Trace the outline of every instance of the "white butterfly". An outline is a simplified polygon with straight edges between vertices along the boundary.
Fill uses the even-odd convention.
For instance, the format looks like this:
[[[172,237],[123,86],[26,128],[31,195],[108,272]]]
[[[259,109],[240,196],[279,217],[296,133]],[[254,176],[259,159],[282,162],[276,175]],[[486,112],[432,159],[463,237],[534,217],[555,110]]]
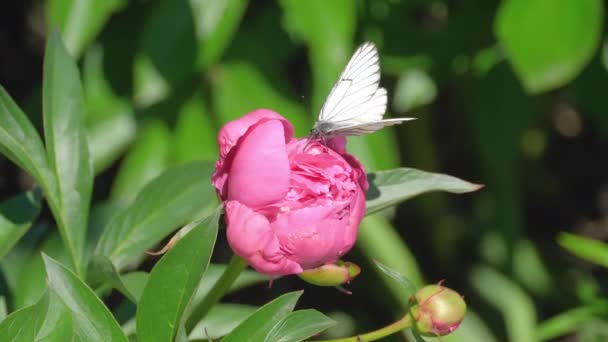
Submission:
[[[366,42],[357,49],[334,85],[320,111],[318,119],[309,135],[314,138],[323,138],[337,135],[352,136],[361,135],[374,132],[387,126],[399,124],[415,118],[405,118],[383,119],[387,104],[387,90],[379,86],[380,76],[380,69],[378,52],[374,44],[370,42]]]

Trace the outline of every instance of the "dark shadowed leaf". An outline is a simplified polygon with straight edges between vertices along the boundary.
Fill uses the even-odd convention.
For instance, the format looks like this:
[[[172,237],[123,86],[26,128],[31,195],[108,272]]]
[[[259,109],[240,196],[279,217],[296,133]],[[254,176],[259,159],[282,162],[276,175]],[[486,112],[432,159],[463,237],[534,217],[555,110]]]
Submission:
[[[366,215],[373,213],[390,206],[396,204],[423,193],[434,191],[445,191],[453,193],[464,193],[474,191],[480,189],[482,185],[470,183],[455,177],[408,168],[400,168],[392,170],[381,171],[368,174],[368,179],[370,186],[366,194],[367,206]]]
[[[293,312],[276,324],[266,338],[264,342],[296,342],[304,340],[317,334],[336,324],[337,323],[320,312],[315,310],[310,309],[308,310],[301,310]]]
[[[83,258],[88,215],[93,177],[92,165],[89,155],[84,126],[84,98],[78,68],[73,60],[66,50],[56,30],[48,38],[45,55],[43,85],[43,108],[45,141],[47,145],[47,154],[50,168],[54,174],[56,181],[56,201],[54,196],[49,198],[49,203],[61,232],[66,248],[70,251],[77,274],[81,272]]]
[[[268,303],[260,308],[223,339],[223,342],[258,341],[263,341],[275,325],[292,312],[302,292],[298,291],[285,294]]]
[[[49,286],[57,295],[71,312],[75,325],[84,339],[88,341],[128,341],[122,332],[120,327],[108,309],[104,304],[87,285],[82,282],[74,273],[50,257],[43,255],[45,266],[47,271]]]
[[[220,206],[213,215],[203,220],[195,226],[168,251],[154,267],[150,275],[139,302],[137,313],[137,336],[140,341],[172,341],[177,334],[187,305],[191,299],[208,265],[217,235],[218,227],[218,221],[222,211]]]
[[[111,220],[104,230],[97,247],[97,253],[108,257],[119,271],[132,260],[141,256],[144,252],[153,248],[159,241],[176,228],[193,219],[206,209],[214,199],[214,192],[210,184],[210,179],[213,169],[213,165],[209,163],[194,163],[175,167],[168,170],[151,182],[142,190],[130,206]]]
[[[195,68],[197,49],[194,19],[189,0],[161,0],[154,3],[143,28],[141,41],[143,50],[163,79],[171,83],[182,80],[193,72]]]
[[[39,215],[41,202],[41,192],[37,189],[36,191],[24,193],[13,197],[0,203],[0,259],[11,249],[28,230]]]

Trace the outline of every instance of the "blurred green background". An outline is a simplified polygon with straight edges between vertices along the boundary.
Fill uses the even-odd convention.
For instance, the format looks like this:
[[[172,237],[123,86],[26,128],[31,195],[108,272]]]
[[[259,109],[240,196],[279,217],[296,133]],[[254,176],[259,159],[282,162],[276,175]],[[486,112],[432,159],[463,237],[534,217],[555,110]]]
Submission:
[[[26,0],[4,2],[0,14],[0,82],[40,127],[40,94],[44,43],[50,28],[58,27],[70,52],[79,60],[86,97],[88,136],[96,174],[92,216],[101,222],[122,201],[129,201],[148,181],[173,164],[217,158],[216,132],[223,124],[259,107],[271,108],[291,120],[299,137],[307,134],[328,91],[357,45],[367,40],[375,42],[381,52],[382,85],[389,90],[389,116],[415,116],[418,120],[365,137],[349,138],[349,150],[361,159],[369,172],[404,166],[449,174],[487,186],[481,191],[468,195],[428,194],[363,221],[357,245],[347,258],[364,266],[362,275],[350,285],[351,297],[330,289],[311,287],[294,277],[278,280],[270,290],[263,285],[231,295],[228,300],[259,305],[287,290],[306,289],[299,306],[317,308],[342,323],[324,336],[342,336],[378,328],[399,317],[406,300],[405,291],[377,271],[370,260],[376,259],[407,275],[417,285],[445,280],[445,284],[464,295],[470,310],[463,326],[445,341],[608,341],[608,247],[599,241],[608,239],[608,49],[603,21],[605,10],[602,0],[409,0],[324,0],[249,1],[245,0]],[[42,222],[2,261],[3,293],[23,287],[8,303],[10,311],[32,303],[32,288],[44,288],[43,278],[19,282],[13,271],[23,266],[42,272],[42,264],[22,254],[37,248],[62,254],[58,239]],[[3,158],[0,162],[0,196],[2,200],[33,186],[31,178]],[[229,252],[223,236],[214,258],[225,262]],[[119,308],[120,299],[109,296],[110,308]],[[402,341],[409,337],[401,335],[389,340]]]

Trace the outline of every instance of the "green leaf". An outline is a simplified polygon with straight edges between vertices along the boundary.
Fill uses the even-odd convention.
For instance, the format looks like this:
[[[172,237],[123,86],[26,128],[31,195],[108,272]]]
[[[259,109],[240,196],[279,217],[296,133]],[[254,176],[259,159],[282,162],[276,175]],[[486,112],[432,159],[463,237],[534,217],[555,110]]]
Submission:
[[[39,331],[43,324],[49,301],[48,295],[44,294],[36,304],[16,311],[7,316],[0,324],[0,341],[13,342],[30,341],[34,341]]]
[[[84,339],[90,341],[127,341],[118,324],[108,309],[89,287],[85,284],[71,271],[50,257],[43,255],[45,266],[47,271],[49,286],[57,295],[71,312],[74,319],[75,324],[83,335]]]
[[[6,299],[4,296],[0,296],[0,322],[2,322],[8,315],[8,311],[7,306]]]
[[[119,291],[129,299],[132,303],[137,303],[137,298],[131,293],[127,287],[123,282],[118,272],[115,268],[111,261],[106,257],[98,255],[93,255],[91,262],[92,271],[90,275],[96,277],[91,283],[105,282],[107,283]]]
[[[178,163],[197,161],[208,161],[217,159],[218,153],[218,147],[216,139],[217,128],[215,122],[213,122],[211,114],[206,107],[201,96],[196,94],[184,104],[178,115],[174,133],[173,145],[173,160]]]
[[[608,317],[608,301],[604,300],[597,300],[592,303],[581,307],[568,310],[560,313],[555,316],[548,319],[539,324],[537,328],[536,335],[539,341],[545,341],[557,339],[561,336],[575,332],[586,323],[594,320]]]
[[[138,303],[149,278],[149,274],[145,272],[137,271],[139,272],[132,272],[121,276],[121,280],[127,289],[133,296]]]
[[[603,266],[604,267],[608,267],[608,244],[601,241],[568,233],[563,232],[558,235],[557,241],[560,246],[576,256],[583,259]]]
[[[313,112],[318,112],[323,102],[347,61],[352,52],[352,42],[356,28],[357,20],[357,3],[349,0],[336,0],[332,1],[312,0],[308,1],[290,0],[283,0],[279,2],[283,9],[285,17],[283,21],[286,30],[295,36],[300,37],[306,42],[310,50],[309,54],[313,77],[313,89],[312,104]]]
[[[97,253],[108,257],[119,271],[135,258],[150,249],[164,237],[177,227],[193,219],[209,206],[214,198],[215,194],[210,184],[210,179],[213,169],[213,165],[209,163],[194,163],[175,167],[168,170],[147,185],[128,208],[113,218],[104,230],[97,247]]]
[[[437,94],[437,87],[434,81],[424,70],[418,69],[412,69],[404,72],[399,76],[392,101],[392,106],[396,112],[404,112],[427,105],[433,102]]]
[[[195,24],[195,30],[198,43],[198,48],[197,67],[200,69],[205,68],[211,64],[217,62],[231,41],[233,36],[239,27],[242,17],[247,7],[248,0],[227,0],[223,1],[207,0],[190,0]]]
[[[374,260],[375,265],[386,275],[396,281],[407,289],[409,293],[409,296],[413,296],[416,292],[416,286],[408,279],[405,276],[398,272],[383,264],[376,260]]]
[[[488,267],[480,267],[474,269],[471,276],[471,281],[474,288],[480,296],[502,314],[510,341],[530,342],[535,341],[536,313],[534,304],[531,298],[516,284],[511,280],[498,272]]]
[[[423,285],[423,278],[414,255],[400,236],[395,227],[392,226],[388,220],[380,215],[370,215],[363,220],[359,227],[357,247],[369,260],[376,260],[402,274],[416,286],[418,287]],[[411,296],[412,292],[407,288],[386,277],[381,278],[393,295],[393,299],[400,303],[403,308],[407,307],[408,303],[404,298]]]
[[[236,119],[253,110],[261,108],[270,108],[284,116],[293,124],[296,134],[302,135],[308,132],[312,124],[309,116],[304,115],[305,111],[298,100],[287,97],[276,89],[267,76],[260,71],[254,64],[238,61],[223,64],[217,67],[215,76],[212,80],[213,101],[218,115],[223,123]],[[233,101],[236,97],[240,101]]]
[[[143,28],[141,40],[143,50],[163,79],[170,83],[181,81],[194,72],[196,59],[197,49],[193,14],[188,0],[160,0],[153,4]]]
[[[148,183],[164,171],[167,167],[170,153],[169,148],[171,137],[169,129],[163,121],[158,120],[148,123],[137,138],[134,145],[130,150],[125,158],[122,162],[115,179],[111,192],[111,197],[115,199],[120,198],[124,198],[131,199]]]
[[[44,322],[39,330],[35,342],[71,341],[74,336],[73,318],[70,312],[57,295],[52,291],[48,293],[49,300],[48,303],[48,308],[44,316]]]
[[[191,231],[178,241],[176,245],[168,251],[154,267],[141,297],[137,311],[137,338],[142,341],[172,341],[177,334],[185,310],[208,265],[217,235],[219,218],[222,211],[221,207],[216,210],[214,215],[196,224]]]
[[[61,232],[64,242],[72,257],[74,267],[77,273],[81,273],[90,200],[92,189],[93,172],[84,131],[84,111],[83,94],[77,67],[63,45],[57,32],[53,32],[49,38],[46,49],[44,64],[43,92],[44,129],[47,148],[47,154],[51,170],[53,170],[57,185],[57,193],[52,195],[46,192],[49,199],[49,203]]]
[[[54,259],[66,264],[70,263],[70,257],[63,244],[60,236],[55,228],[42,244],[41,248],[35,248],[32,254],[29,255],[21,267],[17,277],[16,287],[12,289],[13,299],[13,306],[16,308],[21,308],[35,304],[48,288],[45,280],[46,276],[43,259],[41,255],[41,252],[54,258]]]
[[[497,338],[493,334],[484,321],[479,315],[469,307],[467,307],[467,311],[464,319],[456,331],[453,332],[446,336],[442,336],[443,342],[468,342],[473,341],[494,342],[498,342]]]
[[[28,230],[39,215],[41,203],[41,194],[39,190],[20,194],[0,203],[0,260],[11,249]]]
[[[315,310],[310,309],[308,310],[301,310],[293,312],[277,323],[266,337],[265,342],[295,342],[304,340],[315,335],[336,324],[337,323],[320,312]]]
[[[196,293],[192,301],[194,306],[205,298],[213,286],[220,278],[226,269],[226,265],[222,264],[210,264],[202,278]],[[252,270],[245,270],[240,273],[238,277],[231,286],[228,292],[233,292],[248,286],[265,282],[270,281],[270,277]]]
[[[375,172],[368,174],[368,179],[370,186],[366,194],[367,206],[366,215],[373,213],[426,192],[437,191],[445,191],[453,193],[464,193],[474,191],[480,189],[482,185],[475,184],[464,181],[458,178],[447,175],[427,172],[409,168],[399,168],[391,170]]]
[[[264,341],[265,338],[275,325],[292,312],[298,300],[302,293],[301,291],[287,293],[266,304],[259,309],[236,328],[221,341],[225,342],[256,341]]]
[[[237,304],[226,304],[220,303],[215,305],[201,321],[200,320],[188,337],[191,340],[218,339],[229,333],[259,308],[253,306]]]
[[[505,0],[499,8],[495,23],[496,34],[516,73],[529,93],[535,94],[562,86],[574,79],[591,59],[598,46],[602,31],[603,7],[601,0]]]
[[[104,61],[108,61],[104,54],[104,48],[100,45],[95,45],[86,52],[83,64],[83,86],[85,93],[85,100],[87,121],[86,130],[90,153],[96,175],[109,167],[118,159],[135,136],[136,126],[133,109],[127,100],[117,95],[109,80],[109,76],[104,69]]]
[[[47,194],[53,197],[55,189],[54,179],[51,176],[45,151],[42,140],[34,127],[27,117],[12,99],[2,86],[0,86],[0,152],[18,166],[33,176]]]
[[[125,0],[90,0],[86,1],[70,0],[48,0],[48,18],[51,25],[58,25],[63,33],[63,37],[70,52],[75,56],[79,56],[88,43],[92,41],[101,30],[113,12],[119,9],[128,2]]]

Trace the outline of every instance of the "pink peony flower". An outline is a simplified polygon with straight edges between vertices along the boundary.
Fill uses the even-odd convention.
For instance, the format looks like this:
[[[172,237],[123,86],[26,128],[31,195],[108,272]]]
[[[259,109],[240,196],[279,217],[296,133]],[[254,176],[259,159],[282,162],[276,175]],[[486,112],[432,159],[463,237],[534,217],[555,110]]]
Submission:
[[[233,250],[259,272],[270,275],[282,275],[297,274],[304,270],[335,262],[352,247],[355,242],[359,224],[365,213],[365,192],[368,187],[365,171],[360,163],[345,151],[346,139],[342,137],[331,139],[326,146],[318,141],[293,138],[293,126],[284,118],[271,110],[259,109],[225,125],[218,134],[220,156],[211,180],[225,204],[228,241]]]

